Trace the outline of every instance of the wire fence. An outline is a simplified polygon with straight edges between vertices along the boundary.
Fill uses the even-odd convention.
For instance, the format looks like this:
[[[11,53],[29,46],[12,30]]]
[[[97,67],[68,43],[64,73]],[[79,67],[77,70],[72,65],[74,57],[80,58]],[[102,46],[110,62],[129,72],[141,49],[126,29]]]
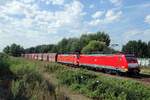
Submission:
[[[138,58],[138,62],[140,66],[145,67],[150,67],[150,58]]]

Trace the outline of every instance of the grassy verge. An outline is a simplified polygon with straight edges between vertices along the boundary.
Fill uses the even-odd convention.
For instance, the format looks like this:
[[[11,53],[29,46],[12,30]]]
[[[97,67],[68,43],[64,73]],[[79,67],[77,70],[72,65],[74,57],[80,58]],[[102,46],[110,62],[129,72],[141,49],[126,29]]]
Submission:
[[[58,98],[62,98],[60,99],[63,100],[66,98],[63,94],[56,93],[55,86],[48,81],[44,79],[40,73],[38,68],[41,66],[42,68],[42,64],[39,62],[30,61],[23,59],[18,58],[14,58],[8,57],[8,59],[4,58],[7,56],[3,57],[0,57],[2,59],[0,63],[1,69],[3,69],[3,73],[4,72],[6,72],[6,69],[9,69],[9,72],[7,71],[7,74],[10,73],[13,73],[13,76],[11,80],[8,80],[8,75],[4,75],[4,73],[3,74],[4,77],[3,80],[0,80],[0,95],[0,99],[13,100],[58,100]],[[5,84],[9,83],[9,85],[7,85]],[[5,92],[1,92],[2,91],[7,91]],[[6,86],[7,88],[4,87]],[[7,94],[9,95],[4,95]],[[62,97],[59,96],[61,95]],[[6,82],[7,80],[7,83]]]
[[[150,74],[150,66],[148,67],[141,67],[141,73],[146,74]]]
[[[97,75],[90,71],[85,70],[83,69],[79,69],[73,70],[63,65],[52,63],[54,64],[50,64],[45,67],[49,73],[56,73],[57,75],[57,77],[60,81],[60,83],[68,86],[73,90],[85,95],[91,98],[99,100],[138,100],[150,100],[150,86],[146,86],[143,84],[133,80],[121,78],[119,77],[104,76],[103,74]]]
[[[116,77],[106,76],[102,74],[96,74],[93,72],[84,69],[80,69],[68,68],[67,66],[55,63],[47,63],[35,61],[29,61],[24,59],[16,58],[11,58],[7,60],[1,60],[0,64],[7,67],[1,67],[1,69],[5,70],[5,68],[9,69],[8,71],[12,73],[15,77],[12,81],[11,79],[11,84],[9,87],[9,91],[11,91],[11,93],[8,97],[14,100],[18,100],[22,99],[29,100],[27,99],[34,100],[45,100],[43,99],[52,100],[62,100],[64,99],[59,99],[55,90],[55,86],[51,84],[44,79],[39,72],[40,68],[41,67],[45,68],[46,71],[50,74],[55,74],[61,84],[65,85],[72,89],[72,90],[82,94],[88,97],[98,100],[146,100],[150,100],[150,86],[147,85],[147,86],[139,82],[133,80]],[[0,83],[4,82],[0,80]],[[0,91],[0,95],[1,97],[1,93]]]

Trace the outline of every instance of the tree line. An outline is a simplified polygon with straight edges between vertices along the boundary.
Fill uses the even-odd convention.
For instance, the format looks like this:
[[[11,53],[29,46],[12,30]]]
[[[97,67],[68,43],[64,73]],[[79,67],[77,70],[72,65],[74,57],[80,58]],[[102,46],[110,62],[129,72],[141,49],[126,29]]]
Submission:
[[[64,38],[56,44],[40,45],[37,46],[24,49],[22,46],[15,44],[9,45],[11,46],[6,46],[3,51],[4,52],[12,56],[19,56],[23,53],[75,53],[75,52],[87,54],[94,53],[107,53],[105,54],[112,53],[116,53],[119,51],[116,51],[110,47],[110,43],[111,41],[110,37],[107,33],[103,32],[95,32],[97,33],[85,34],[82,35],[78,38]],[[133,53],[137,55],[137,57],[150,57],[150,41],[147,43],[140,40],[137,41],[133,40],[135,41],[130,41],[124,45],[123,44],[122,51],[122,52],[127,53]]]
[[[137,57],[144,58],[150,58],[150,41],[146,43],[146,42],[140,40],[136,41],[137,40],[131,40],[133,41],[129,41],[127,44],[123,45],[122,50],[122,52],[129,53],[134,53]]]
[[[12,56],[19,56],[23,53],[57,53],[55,52],[60,53],[73,53],[77,52],[82,53],[88,53],[105,52],[112,51],[114,50],[109,47],[110,43],[110,40],[111,42],[109,35],[104,32],[96,32],[98,33],[88,34],[83,34],[81,37],[77,38],[64,38],[56,44],[43,45],[39,45],[34,47],[32,47],[25,49],[21,46],[16,44],[13,44],[9,46],[6,46],[3,51],[8,54]]]

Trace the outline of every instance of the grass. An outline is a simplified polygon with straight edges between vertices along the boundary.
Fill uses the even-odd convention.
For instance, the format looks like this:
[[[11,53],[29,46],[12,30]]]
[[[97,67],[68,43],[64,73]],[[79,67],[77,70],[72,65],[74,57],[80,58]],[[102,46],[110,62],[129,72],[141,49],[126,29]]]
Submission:
[[[150,76],[150,66],[148,67],[141,67],[141,73],[145,74],[149,74]]]
[[[39,72],[39,70],[38,68],[43,66],[44,65],[40,62],[30,61],[20,58],[7,57],[2,54],[2,57],[0,54],[0,59],[4,59],[2,60],[0,60],[1,62],[0,61],[1,70],[2,68],[4,73],[5,72],[7,68],[10,71],[6,73],[13,73],[13,77],[14,76],[11,80],[8,80],[10,84],[11,85],[7,85],[7,89],[6,87],[5,90],[3,89],[4,87],[6,85],[5,81],[7,80],[8,76],[5,74],[2,75],[6,77],[3,80],[3,81],[0,80],[0,91],[2,89],[4,90],[1,91],[5,91],[6,90],[8,92],[0,92],[0,99],[15,100],[52,100],[58,100],[58,98],[62,98],[60,99],[65,100],[64,98],[67,98],[62,94],[56,93],[55,87],[56,86],[52,84],[44,78],[42,76]],[[10,94],[6,96],[5,94],[6,94]],[[63,97],[59,96],[62,95],[63,95]],[[1,84],[4,84],[4,85],[2,85]]]
[[[105,76],[102,74],[97,75],[90,71],[83,69],[75,69],[67,68],[67,66],[62,65],[54,63],[46,66],[47,71],[50,73],[55,73],[57,74],[57,78],[60,80],[60,84],[63,84],[69,87],[73,90],[78,92],[91,98],[98,100],[120,100],[150,100],[150,86],[147,86],[141,83],[130,79],[126,79],[118,77]],[[57,67],[57,68],[55,67],[56,65]]]
[[[104,75],[100,73],[101,74],[95,74],[94,72],[83,69],[77,69],[71,68],[61,64],[53,63],[48,63],[36,61],[31,61],[20,58],[13,58],[2,55],[3,56],[0,56],[1,61],[0,63],[2,67],[0,68],[5,72],[7,68],[8,73],[12,73],[14,74],[9,74],[14,76],[14,78],[10,80],[11,84],[8,89],[12,93],[7,97],[13,100],[44,100],[52,99],[50,100],[63,100],[63,98],[65,98],[63,94],[60,94],[56,92],[56,86],[44,79],[39,71],[42,67],[50,74],[55,74],[57,78],[59,81],[59,83],[67,86],[74,91],[75,91],[93,99],[98,100],[146,100],[150,100],[150,86],[141,83],[130,79],[126,79],[119,77],[113,77]],[[142,68],[142,72],[144,73],[148,73],[149,75],[149,72],[147,68]],[[2,85],[3,82],[4,84],[4,79],[2,80],[1,78],[0,83],[0,90]],[[0,98],[4,96],[5,93],[0,92]],[[3,73],[3,74],[4,75],[6,80],[7,75]]]

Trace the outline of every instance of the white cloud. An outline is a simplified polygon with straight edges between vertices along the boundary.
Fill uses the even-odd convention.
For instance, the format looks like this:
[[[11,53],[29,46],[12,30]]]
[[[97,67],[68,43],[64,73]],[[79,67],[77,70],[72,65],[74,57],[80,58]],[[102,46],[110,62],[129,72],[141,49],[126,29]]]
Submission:
[[[21,1],[15,1],[17,0],[8,2],[4,5],[0,5],[0,29],[4,29],[0,31],[1,38],[0,36],[0,42],[12,43],[15,42],[19,43],[19,40],[21,40],[20,43],[24,44],[25,47],[28,47],[32,45],[46,43],[54,43],[58,41],[58,39],[60,39],[66,35],[63,34],[70,34],[70,36],[78,36],[78,34],[71,34],[74,33],[80,33],[86,30],[83,26],[83,16],[87,13],[83,12],[84,5],[81,2],[77,1],[73,1],[69,3],[65,4],[64,3],[63,9],[56,11],[49,11],[41,8],[35,2],[29,3],[31,1],[29,0],[25,3],[23,0]],[[47,37],[54,37],[52,38],[56,41],[52,41],[50,38],[48,39]],[[60,38],[57,37],[58,33]],[[8,41],[6,40],[11,40],[12,41]],[[1,44],[0,46],[3,47]]]
[[[31,16],[30,17],[36,12],[37,9],[38,11],[38,6],[34,4],[33,5],[27,4],[23,4],[25,3],[17,1],[13,1],[8,3],[4,6],[0,6],[1,14],[5,14],[5,16],[21,15],[19,16],[23,15],[21,16],[29,16],[27,17]],[[17,16],[13,16],[15,17]]]
[[[128,37],[129,35],[132,36],[138,35],[143,33],[141,30],[133,29],[128,31],[125,33]]]
[[[104,18],[100,18],[92,20],[91,20],[89,24],[92,26],[95,26],[103,24],[107,24],[112,23],[119,20],[121,18],[122,12],[123,11],[117,11],[117,12],[113,10],[109,10],[105,13],[105,17]]]
[[[25,3],[31,3],[35,2],[35,0],[19,0]]]
[[[123,0],[109,0],[111,3],[117,6],[121,5],[122,1]]]
[[[92,18],[97,18],[101,17],[104,13],[103,11],[99,11],[95,12],[92,16]]]
[[[119,20],[120,16],[121,18],[122,12],[123,11],[120,11],[116,12],[112,10],[108,10],[105,16],[105,18],[106,22],[110,23],[111,22]]]
[[[83,6],[79,1],[74,1],[71,3],[67,4],[64,6],[64,10],[61,11],[51,12],[44,10],[39,10],[39,8],[35,5],[27,5],[21,2],[15,1],[12,2],[5,5],[7,6],[2,6],[2,13],[5,18],[11,15],[16,15],[20,14],[25,16],[21,19],[11,18],[13,20],[9,23],[11,24],[19,26],[26,27],[32,26],[33,27],[37,26],[43,28],[43,27],[50,28],[58,28],[55,30],[58,30],[60,28],[64,28],[66,25],[70,27],[71,26],[76,27],[74,26],[79,26],[76,24],[80,24],[80,20],[84,14],[84,12],[82,12]]]
[[[138,29],[134,28],[136,29],[131,29],[123,34],[130,36],[128,35],[132,36],[136,36],[139,35],[140,36],[145,35],[149,35],[150,36],[149,32],[150,34],[150,29],[140,30],[142,29]]]
[[[134,28],[136,29],[131,29],[123,34],[124,39],[123,40],[124,42],[128,42],[130,40],[134,40],[132,39],[136,40],[140,40],[149,41],[150,34],[148,33],[150,33],[150,29],[143,30],[139,29],[138,29]]]
[[[96,19],[91,21],[90,21],[89,25],[94,26],[98,26],[96,25],[102,24],[102,20],[98,19]]]
[[[46,3],[47,4],[59,5],[63,5],[64,4],[64,0],[40,0]]]
[[[150,24],[150,15],[147,15],[145,18],[145,22],[149,24]]]

